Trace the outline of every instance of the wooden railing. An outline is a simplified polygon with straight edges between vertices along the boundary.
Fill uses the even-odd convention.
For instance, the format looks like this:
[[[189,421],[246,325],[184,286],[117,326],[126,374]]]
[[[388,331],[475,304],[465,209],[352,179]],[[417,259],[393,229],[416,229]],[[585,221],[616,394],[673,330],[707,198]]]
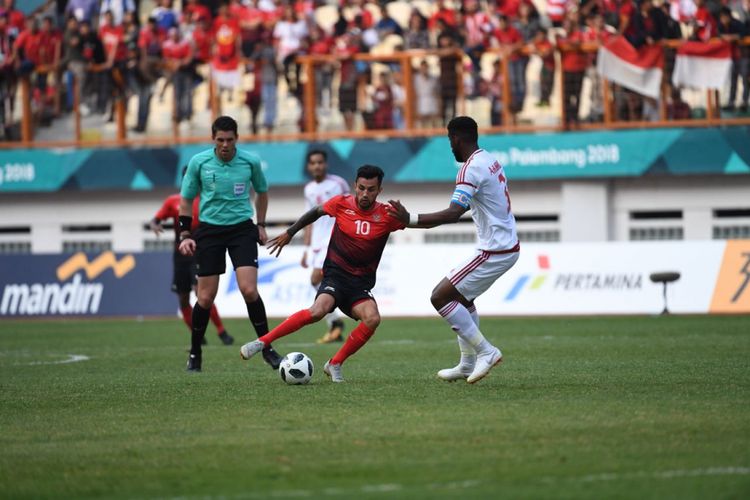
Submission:
[[[413,83],[414,61],[430,57],[437,57],[454,54],[464,57],[464,53],[457,49],[412,50],[388,54],[354,54],[352,60],[370,63],[398,63],[401,69],[405,94],[404,118],[405,128],[400,130],[317,131],[315,73],[315,65],[340,62],[343,58],[330,55],[304,55],[297,58],[304,79],[302,101],[304,109],[304,131],[299,133],[277,133],[270,136],[264,136],[262,140],[322,140],[338,138],[352,138],[430,136],[444,133],[443,128],[419,129],[415,127],[415,93]],[[705,91],[706,117],[683,120],[667,120],[665,86],[662,83],[662,97],[660,101],[660,119],[656,121],[622,121],[616,119],[612,109],[613,101],[610,82],[601,78],[604,107],[603,121],[599,123],[580,123],[577,128],[584,129],[656,128],[661,127],[705,127],[719,124],[734,125],[750,125],[750,117],[720,117],[719,112],[719,93],[713,90]],[[77,88],[73,91],[74,100],[73,111],[74,123],[73,138],[50,141],[34,141],[33,120],[31,105],[31,87],[29,75],[20,79],[21,113],[21,141],[0,143],[0,148],[81,146],[93,144],[82,139],[80,105],[80,93]],[[128,137],[126,125],[126,102],[121,92],[115,100],[116,135],[114,139],[96,140],[95,144],[104,146],[143,145],[158,145],[178,143],[205,143],[208,137],[181,136],[176,118],[177,112],[173,110],[172,137],[145,137],[134,139]],[[503,78],[503,125],[483,128],[483,132],[524,132],[565,130],[565,106],[562,98],[559,111],[560,121],[555,125],[517,124],[512,121],[510,82],[507,53],[504,48],[491,48],[487,52],[499,56]],[[207,81],[212,120],[223,112],[212,77]],[[575,46],[563,46],[554,48],[558,55],[571,50],[591,53],[598,51],[599,43],[590,42]],[[465,103],[461,65],[457,65],[457,103],[459,113],[464,113]],[[561,70],[558,62],[556,69],[557,94],[564,95],[564,79],[559,77]],[[677,48],[683,42],[677,39],[661,42],[666,47]],[[736,43],[750,47],[750,36]],[[527,56],[532,53],[526,46],[519,51]],[[109,69],[101,66],[93,71],[105,71]],[[173,99],[173,107],[178,106],[177,101]],[[255,140],[251,136],[242,140]]]

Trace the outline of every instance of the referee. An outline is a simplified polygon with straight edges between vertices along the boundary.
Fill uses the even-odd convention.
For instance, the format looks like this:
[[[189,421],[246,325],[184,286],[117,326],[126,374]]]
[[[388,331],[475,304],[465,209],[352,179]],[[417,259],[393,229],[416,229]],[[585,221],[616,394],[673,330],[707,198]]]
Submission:
[[[210,310],[218,290],[219,276],[225,272],[226,252],[228,251],[235,270],[237,283],[245,301],[249,317],[259,338],[269,331],[265,308],[257,289],[258,263],[258,243],[263,244],[267,241],[265,222],[268,203],[267,182],[261,168],[261,161],[258,156],[236,148],[238,129],[236,121],[229,116],[221,116],[212,123],[212,139],[215,147],[199,153],[192,157],[182,181],[179,216],[180,240],[179,251],[185,255],[195,255],[197,276],[197,301],[193,309],[191,349],[187,365],[187,371],[202,371],[202,345],[210,314]],[[273,369],[277,369],[282,357],[269,345],[263,351],[263,358]],[[195,233],[191,232],[193,198],[200,195],[199,216],[200,224]],[[257,213],[257,224],[253,222],[254,209],[250,201],[251,188],[256,192],[255,209]]]

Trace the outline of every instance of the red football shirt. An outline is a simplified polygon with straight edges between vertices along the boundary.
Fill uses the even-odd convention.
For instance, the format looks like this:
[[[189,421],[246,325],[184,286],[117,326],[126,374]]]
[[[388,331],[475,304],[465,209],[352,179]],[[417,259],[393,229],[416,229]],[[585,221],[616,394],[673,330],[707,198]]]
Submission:
[[[180,232],[178,223],[179,211],[179,207],[181,198],[181,194],[172,194],[164,202],[162,206],[154,217],[160,221],[163,221],[169,219],[173,219],[176,244],[179,244],[179,232]],[[192,214],[192,223],[191,230],[194,231],[198,227],[199,221],[198,215],[199,209],[200,197],[196,196],[193,201]]]
[[[327,201],[322,207],[325,212],[336,220],[329,244],[324,268],[332,264],[348,273],[371,280],[374,287],[376,271],[389,236],[391,232],[404,229],[405,225],[393,217],[389,216],[384,204],[377,202],[371,210],[365,211],[360,210],[353,195],[348,194],[335,196]]]

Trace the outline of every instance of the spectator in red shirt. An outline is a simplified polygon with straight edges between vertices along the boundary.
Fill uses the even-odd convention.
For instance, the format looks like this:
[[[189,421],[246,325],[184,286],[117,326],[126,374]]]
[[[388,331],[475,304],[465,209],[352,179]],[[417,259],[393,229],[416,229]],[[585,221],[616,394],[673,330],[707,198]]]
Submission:
[[[218,87],[218,94],[227,91],[231,102],[233,92],[240,86],[239,66],[241,51],[241,34],[238,20],[231,17],[227,5],[223,4],[220,8],[218,16],[214,20],[212,30],[214,44],[212,62],[212,75]]]
[[[566,34],[558,39],[558,46],[562,49],[561,62],[564,83],[563,104],[565,111],[565,127],[571,127],[577,125],[579,121],[579,113],[581,93],[584,74],[589,62],[587,55],[578,50],[583,39],[583,34],[580,30],[576,16],[567,16],[563,25]]]
[[[318,107],[329,110],[332,102],[332,87],[334,72],[333,64],[328,63],[314,65],[315,77],[316,101]],[[333,46],[333,39],[325,33],[322,27],[315,25],[311,31],[309,45],[309,53],[312,55],[326,55],[331,53]]]
[[[717,21],[709,11],[704,0],[695,0],[695,4],[697,8],[692,25],[693,27],[693,32],[692,39],[702,41],[707,41],[718,35]]]
[[[533,41],[532,48],[535,54],[539,56],[542,62],[540,70],[540,95],[537,107],[548,107],[550,104],[550,98],[554,82],[555,66],[555,59],[554,48],[548,37],[548,32],[546,28],[540,27],[537,31]]]
[[[255,0],[246,5],[239,0],[233,0],[229,7],[231,16],[239,21],[241,36],[241,47],[243,56],[248,58],[252,56],[255,50],[255,46],[262,37],[267,28],[264,23],[266,16],[257,6],[258,2]]]
[[[526,91],[526,68],[528,61],[528,57],[521,55],[520,50],[523,46],[523,40],[519,32],[512,26],[508,23],[508,19],[504,14],[497,17],[497,27],[493,32],[493,36],[500,46],[505,59],[509,66],[508,71],[510,80],[511,94],[510,110],[514,115],[522,110]]]
[[[382,72],[378,74],[377,82],[372,91],[371,99],[372,97],[373,107],[371,128],[376,130],[389,129],[393,129],[393,121],[394,99],[393,92],[391,88],[390,75],[388,72]]]
[[[42,38],[39,28],[39,23],[35,18],[31,17],[26,20],[26,26],[24,30],[20,32],[14,43],[14,48],[15,54],[14,58],[17,72],[22,75],[28,75],[35,69],[39,62]]]
[[[205,19],[210,21],[212,17],[210,9],[206,6],[201,4],[199,0],[187,0],[182,9],[181,24],[198,24],[200,20]]]
[[[586,76],[589,80],[590,84],[590,109],[588,121],[593,122],[597,122],[602,120],[604,107],[601,78],[596,67],[596,52],[589,52],[587,55],[589,60],[589,64],[586,72]],[[609,33],[604,28],[604,20],[601,14],[594,10],[586,16],[586,28],[583,33],[583,41],[604,43],[609,37]]]
[[[176,123],[191,120],[193,111],[194,72],[192,68],[193,54],[193,48],[190,42],[182,37],[178,28],[170,28],[167,38],[163,44],[162,51],[165,66],[174,89],[175,109],[174,119]]]
[[[200,18],[194,26],[190,35],[191,37],[194,50],[194,62],[196,65],[208,63],[211,59],[212,45],[212,34],[209,20],[205,18]]]
[[[137,44],[140,52],[138,64],[138,106],[137,123],[132,131],[141,133],[146,130],[150,108],[150,101],[153,94],[154,83],[161,77],[161,69],[162,45],[165,37],[158,27],[156,18],[151,17],[148,21],[147,26],[140,32]]]
[[[15,8],[15,0],[4,0],[4,9],[8,17],[8,27],[11,31],[12,36],[16,36],[26,28],[26,23],[25,16],[23,12]]]
[[[358,109],[357,105],[358,75],[355,62],[351,57],[359,51],[358,39],[351,33],[346,33],[336,40],[332,53],[340,58],[340,68],[339,73],[340,77],[338,101],[339,101],[339,110],[343,114],[345,126],[347,130],[354,130],[355,115]]]
[[[445,25],[450,27],[455,28],[457,23],[456,15],[456,11],[452,8],[447,7],[445,0],[437,0],[435,7],[435,11],[430,17],[428,21],[428,28],[432,33],[437,29],[438,19],[442,20]]]
[[[470,59],[472,64],[472,75],[474,82],[479,82],[480,66],[481,58],[488,45],[488,38],[493,28],[489,18],[485,12],[481,11],[477,0],[466,0],[463,9],[463,29],[465,33],[465,43],[464,50]],[[469,96],[472,97],[478,95],[478,88],[470,89]]]

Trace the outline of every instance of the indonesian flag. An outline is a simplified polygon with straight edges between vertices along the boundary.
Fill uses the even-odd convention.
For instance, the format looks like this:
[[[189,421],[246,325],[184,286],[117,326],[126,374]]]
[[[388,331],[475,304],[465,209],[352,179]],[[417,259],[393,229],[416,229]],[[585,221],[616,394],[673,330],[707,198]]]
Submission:
[[[597,58],[597,71],[603,78],[619,84],[640,94],[654,98],[659,98],[662,77],[663,57],[662,47],[658,45],[645,45],[637,50],[622,35],[611,39],[599,48]]]
[[[676,58],[674,71],[672,80],[674,85],[700,89],[722,89],[729,78],[731,70],[731,43],[723,41],[714,41],[708,42],[686,41],[678,48]]]

